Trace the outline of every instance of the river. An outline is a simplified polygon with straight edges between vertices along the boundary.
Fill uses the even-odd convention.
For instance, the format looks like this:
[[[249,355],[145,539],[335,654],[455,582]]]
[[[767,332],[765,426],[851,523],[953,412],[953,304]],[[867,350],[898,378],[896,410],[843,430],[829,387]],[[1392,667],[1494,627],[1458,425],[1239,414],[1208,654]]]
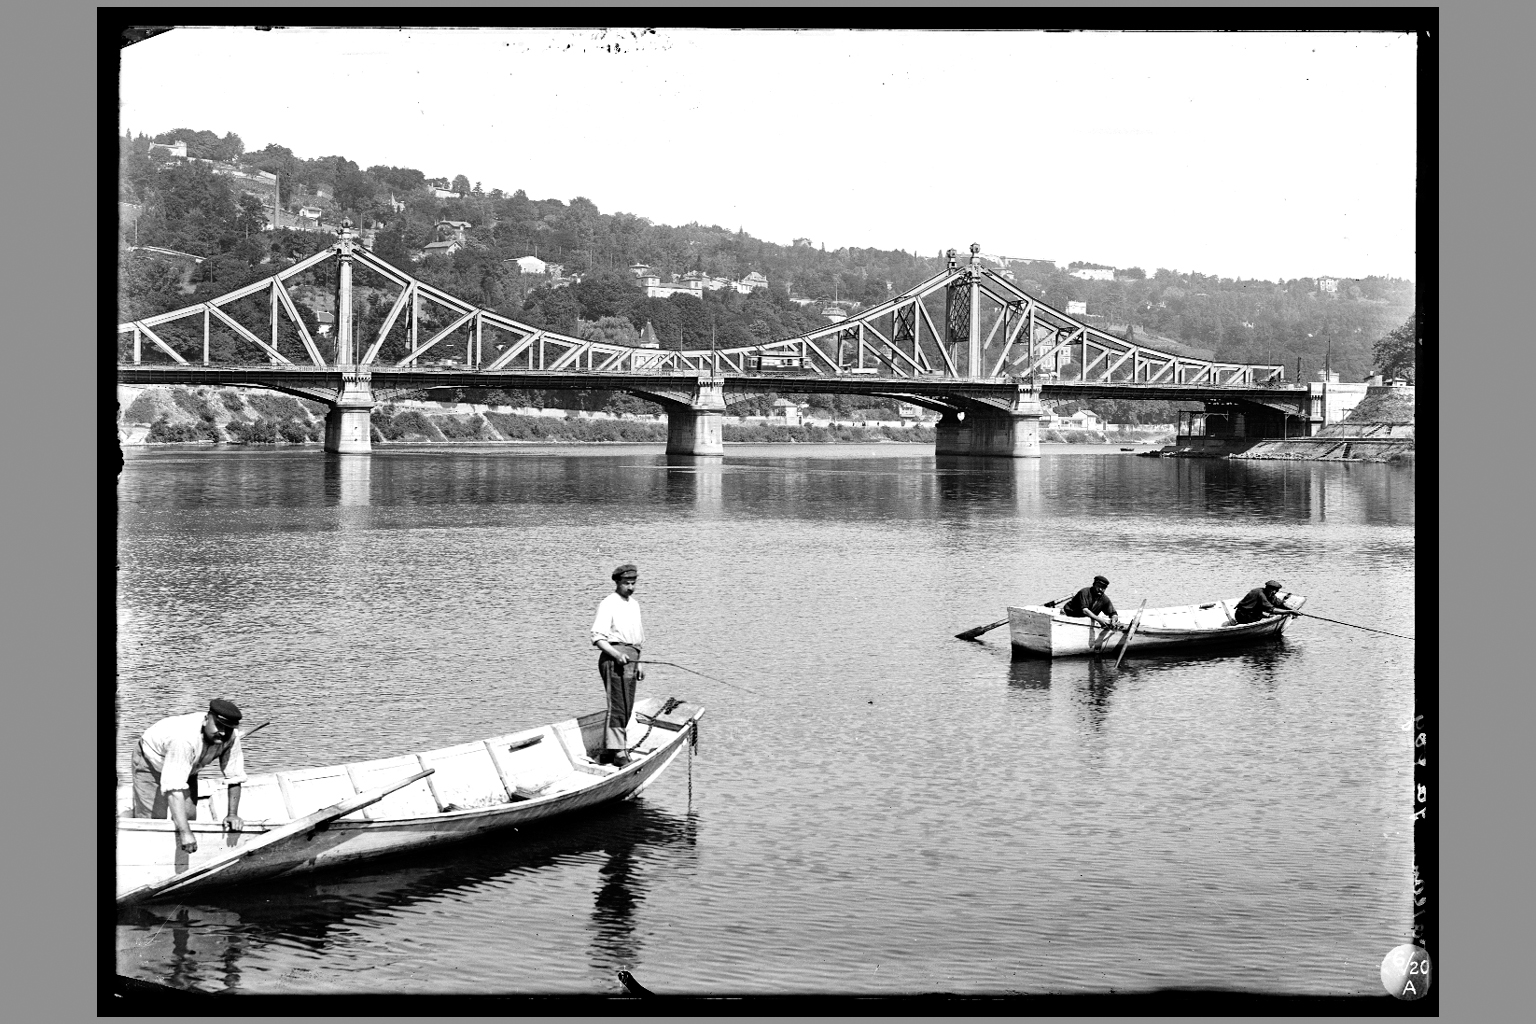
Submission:
[[[228,696],[269,727],[249,742],[251,772],[391,755],[544,724],[603,706],[587,629],[615,564],[637,562],[648,654],[718,679],[653,665],[640,694],[677,695],[706,706],[696,756],[681,758],[637,801],[552,824],[548,831],[117,914],[117,973],[182,988],[247,994],[614,993],[620,968],[665,993],[1036,994],[1199,988],[1287,994],[1380,995],[1380,960],[1411,931],[1413,642],[1300,619],[1279,642],[1224,654],[1133,656],[1119,671],[1093,660],[1013,661],[1005,627],[967,644],[952,634],[1003,617],[1007,605],[1063,597],[1102,572],[1121,611],[1238,596],[1272,576],[1308,598],[1308,611],[1414,635],[1415,472],[1412,466],[1137,458],[1105,447],[1046,445],[1041,460],[937,459],[928,446],[730,445],[723,459],[666,457],[660,446],[388,446],[363,459],[297,448],[269,450],[128,449],[117,489],[117,770],[144,726]]]

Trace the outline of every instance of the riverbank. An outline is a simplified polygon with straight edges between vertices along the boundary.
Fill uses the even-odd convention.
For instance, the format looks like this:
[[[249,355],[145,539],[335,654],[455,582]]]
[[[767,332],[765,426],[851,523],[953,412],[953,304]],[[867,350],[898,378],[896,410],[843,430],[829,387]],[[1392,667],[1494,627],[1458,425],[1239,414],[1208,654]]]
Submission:
[[[117,432],[120,445],[202,442],[212,444],[314,444],[323,440],[325,405],[279,393],[236,388],[119,386]],[[623,414],[411,401],[380,404],[370,415],[374,443],[665,443],[668,423],[662,415]],[[795,425],[727,415],[721,426],[725,443],[896,443],[933,444],[936,433],[932,422],[870,421],[812,421]],[[1130,446],[1160,444],[1171,439],[1166,430],[1133,428],[1119,431],[1046,429],[1040,432],[1041,442]]]

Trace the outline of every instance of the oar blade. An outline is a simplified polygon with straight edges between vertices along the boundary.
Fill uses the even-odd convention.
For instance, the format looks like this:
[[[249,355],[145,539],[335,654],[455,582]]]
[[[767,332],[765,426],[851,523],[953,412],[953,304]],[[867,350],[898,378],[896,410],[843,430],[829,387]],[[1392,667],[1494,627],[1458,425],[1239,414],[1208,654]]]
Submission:
[[[1008,623],[1009,619],[1007,617],[992,623],[972,628],[963,632],[955,634],[955,637],[962,640],[971,641],[990,631]]]

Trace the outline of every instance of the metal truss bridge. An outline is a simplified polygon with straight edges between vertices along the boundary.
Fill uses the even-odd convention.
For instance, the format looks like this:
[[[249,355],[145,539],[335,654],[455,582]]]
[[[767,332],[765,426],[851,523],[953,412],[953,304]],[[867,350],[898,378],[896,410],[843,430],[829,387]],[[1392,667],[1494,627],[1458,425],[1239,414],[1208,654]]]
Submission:
[[[727,402],[771,392],[852,394],[891,397],[941,412],[939,451],[1024,456],[1039,454],[1035,428],[1041,396],[1237,400],[1289,416],[1305,414],[1306,388],[1285,384],[1283,367],[1198,360],[1127,342],[1043,303],[981,263],[975,244],[965,265],[950,251],[947,269],[882,303],[807,334],[751,346],[687,350],[633,347],[587,340],[531,326],[474,305],[415,278],[367,251],[344,222],[332,246],[268,278],[196,305],[116,325],[119,383],[208,384],[270,388],[328,404],[327,449],[364,452],[370,447],[366,413],[376,402],[419,390],[470,387],[623,390],[660,403],[669,416],[669,451],[708,455],[720,451],[719,424]],[[291,290],[299,277],[335,259],[335,337],[317,337],[307,328]],[[372,338],[355,338],[354,268],[367,269],[395,292],[392,304]],[[938,323],[924,300],[943,293]],[[434,351],[462,353],[462,358],[432,359]],[[212,359],[214,338],[220,338],[221,359]],[[394,352],[389,362],[378,359],[387,346]],[[231,341],[241,357],[228,358]]]

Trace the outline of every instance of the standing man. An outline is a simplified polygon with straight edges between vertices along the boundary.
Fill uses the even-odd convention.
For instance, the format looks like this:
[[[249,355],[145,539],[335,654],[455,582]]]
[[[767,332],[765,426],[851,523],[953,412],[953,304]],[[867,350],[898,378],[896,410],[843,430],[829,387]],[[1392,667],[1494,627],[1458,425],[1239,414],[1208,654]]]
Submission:
[[[196,852],[197,842],[189,825],[197,815],[198,770],[217,760],[227,785],[228,811],[223,823],[227,831],[242,832],[243,824],[237,813],[245,774],[237,727],[243,713],[231,700],[211,700],[207,714],[194,713],[165,718],[146,729],[135,748],[132,761],[133,817],[165,819],[168,812],[175,825],[180,848],[187,853]]]
[[[1251,590],[1241,600],[1236,607],[1233,618],[1238,625],[1255,622],[1267,616],[1288,612],[1288,605],[1278,596],[1282,586],[1278,581],[1268,580],[1263,587]]]
[[[1094,577],[1092,585],[1082,589],[1072,596],[1062,607],[1062,614],[1072,617],[1087,617],[1107,628],[1117,627],[1119,623],[1118,612],[1105,592],[1110,582],[1105,576],[1099,575]]]
[[[633,707],[637,682],[643,678],[639,663],[644,634],[638,600],[633,597],[638,574],[635,564],[625,564],[616,568],[611,575],[616,590],[601,601],[592,628],[592,642],[601,652],[598,666],[606,694],[607,714],[599,763],[623,766],[628,764],[626,729]]]

